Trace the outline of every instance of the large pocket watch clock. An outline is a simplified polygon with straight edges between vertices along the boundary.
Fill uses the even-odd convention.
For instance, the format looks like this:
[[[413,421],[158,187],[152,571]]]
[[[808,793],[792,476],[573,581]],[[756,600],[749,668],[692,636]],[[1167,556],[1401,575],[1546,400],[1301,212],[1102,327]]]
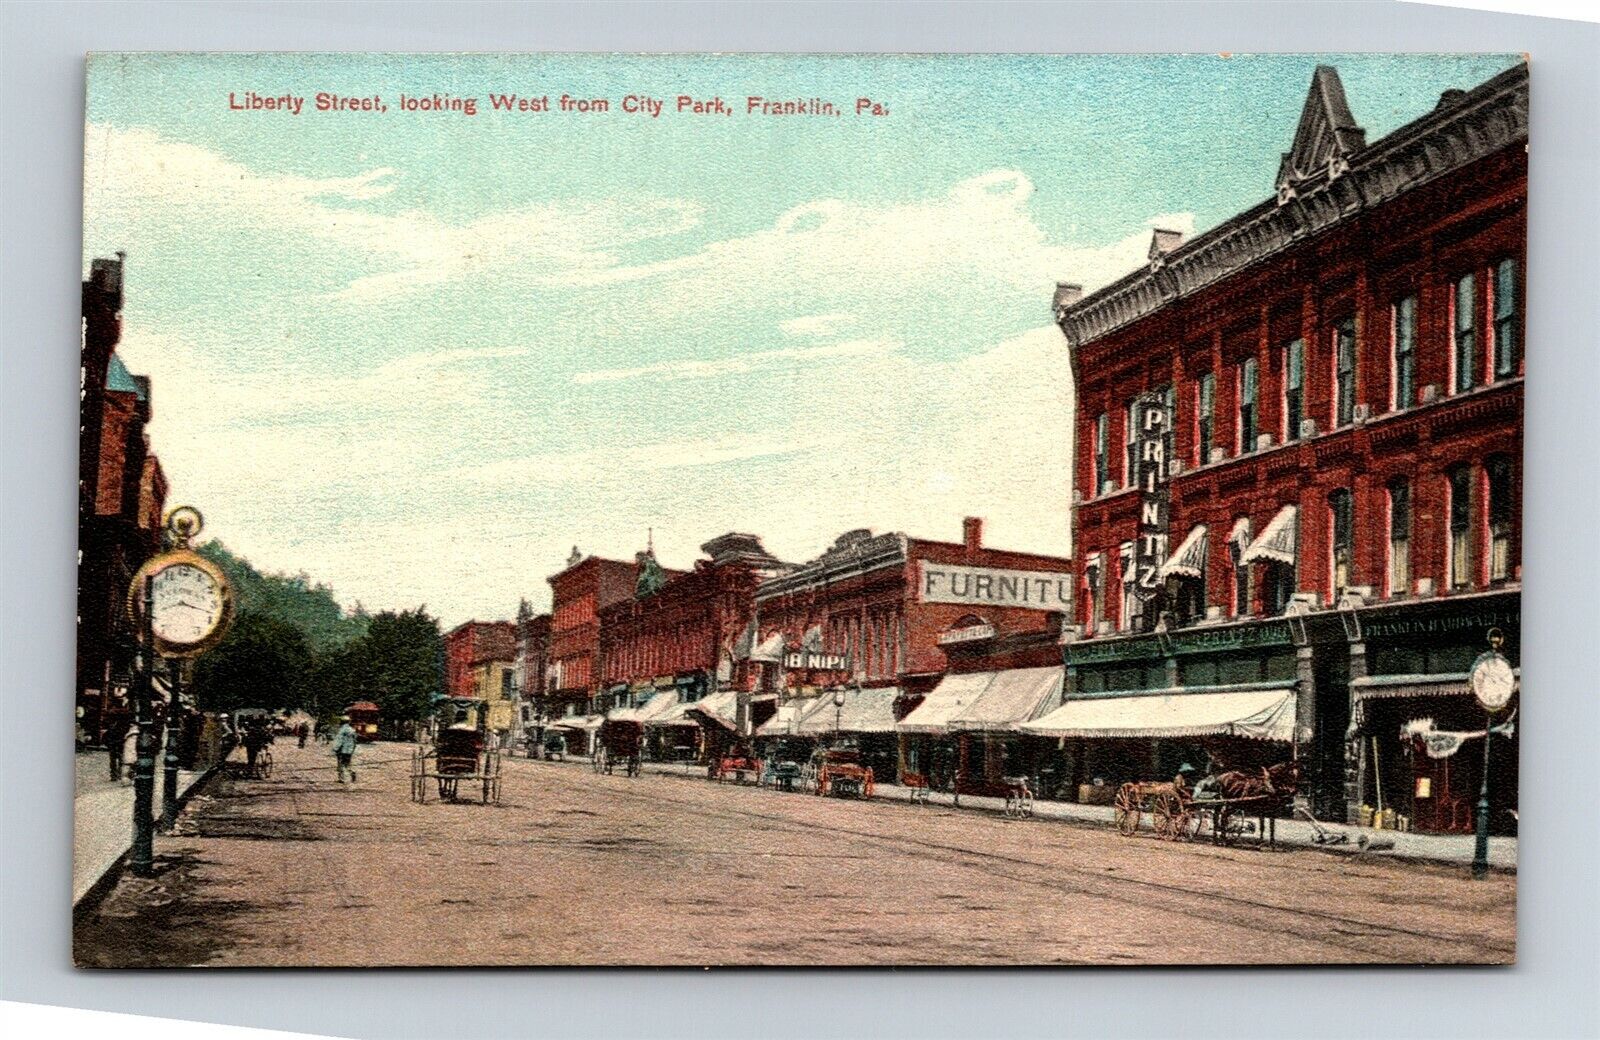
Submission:
[[[188,541],[201,527],[200,515],[190,507],[179,507],[168,516],[167,525],[180,547],[153,556],[140,567],[130,584],[127,607],[130,618],[141,627],[145,624],[146,580],[150,582],[151,615],[148,624],[159,656],[184,658],[195,657],[216,645],[226,633],[233,617],[233,595],[225,574],[216,564],[188,548]]]

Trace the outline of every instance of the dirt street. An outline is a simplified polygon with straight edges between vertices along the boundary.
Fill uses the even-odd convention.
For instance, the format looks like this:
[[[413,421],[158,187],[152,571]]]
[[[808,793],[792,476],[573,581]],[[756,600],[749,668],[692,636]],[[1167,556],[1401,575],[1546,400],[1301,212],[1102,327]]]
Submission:
[[[864,804],[651,774],[636,778],[596,775],[586,765],[507,760],[502,806],[408,800],[408,744],[363,745],[354,789],[336,785],[327,749],[278,744],[276,774],[267,781],[220,779],[192,803],[176,835],[158,840],[161,874],[149,880],[126,876],[75,923],[75,957],[82,966],[302,966],[612,964],[675,965],[1127,964],[1509,962],[1515,953],[1515,877],[1501,874],[1474,884],[1463,870],[1351,859],[1314,851],[1264,851],[1123,837],[1104,829],[880,800]]]

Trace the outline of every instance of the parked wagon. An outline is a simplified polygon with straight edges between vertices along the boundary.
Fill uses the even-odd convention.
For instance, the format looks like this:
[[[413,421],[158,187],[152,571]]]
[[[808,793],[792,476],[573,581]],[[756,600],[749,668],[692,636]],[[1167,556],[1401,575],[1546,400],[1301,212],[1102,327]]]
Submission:
[[[411,798],[415,803],[426,803],[431,781],[441,800],[458,801],[464,783],[469,789],[476,787],[482,804],[500,803],[501,773],[500,751],[487,739],[487,701],[453,698],[440,706],[441,716],[434,726],[431,746],[417,746],[413,752],[411,774]]]
[[[820,796],[828,795],[869,799],[873,796],[875,786],[873,769],[862,764],[860,751],[855,748],[824,748],[818,750],[813,759],[815,770],[815,793]]]
[[[642,722],[629,719],[618,719],[608,718],[601,725],[596,735],[597,749],[593,758],[594,772],[611,774],[620,767],[628,777],[639,777],[642,767],[642,751],[644,744],[644,727]]]
[[[712,760],[708,766],[708,776],[710,780],[743,783],[747,775],[754,776],[760,782],[763,770],[763,760],[743,746],[735,746],[718,758]]]
[[[1149,814],[1156,836],[1169,840],[1190,840],[1208,829],[1214,844],[1230,844],[1243,834],[1254,832],[1262,842],[1275,846],[1275,820],[1291,807],[1301,779],[1301,764],[1296,760],[1253,770],[1231,770],[1204,779],[1192,786],[1182,774],[1170,782],[1130,782],[1120,786],[1114,803],[1117,828],[1126,837],[1139,832],[1142,817]]]

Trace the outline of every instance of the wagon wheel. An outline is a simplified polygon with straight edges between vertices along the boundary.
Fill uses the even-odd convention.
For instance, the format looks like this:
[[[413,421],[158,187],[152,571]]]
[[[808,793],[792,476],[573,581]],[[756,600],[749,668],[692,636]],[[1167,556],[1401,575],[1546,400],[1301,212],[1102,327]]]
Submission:
[[[1213,811],[1212,823],[1214,840],[1223,845],[1232,845],[1234,836],[1231,831],[1231,825],[1235,812],[1233,807],[1224,802],[1216,807]]]
[[[1129,785],[1123,785],[1118,791],[1115,801],[1115,818],[1118,829],[1123,836],[1132,836],[1138,831],[1141,812],[1140,799]]]
[[[1171,793],[1166,793],[1157,797],[1152,808],[1156,833],[1162,838],[1168,840],[1186,840],[1192,836],[1195,820],[1193,812],[1186,806],[1178,795]]]

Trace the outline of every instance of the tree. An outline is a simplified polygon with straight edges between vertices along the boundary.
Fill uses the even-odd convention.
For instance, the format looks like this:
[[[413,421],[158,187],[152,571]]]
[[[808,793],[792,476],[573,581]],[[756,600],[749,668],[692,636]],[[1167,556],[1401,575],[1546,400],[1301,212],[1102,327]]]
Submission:
[[[368,690],[386,718],[397,721],[421,719],[428,713],[430,694],[442,689],[444,648],[438,621],[421,607],[397,613],[387,611],[371,616],[366,635],[359,642],[359,666],[365,673]]]
[[[227,712],[246,707],[297,708],[306,706],[312,655],[300,630],[292,624],[252,611],[241,611],[227,635],[217,646],[197,660],[194,677],[194,693],[201,710]]]
[[[369,617],[359,604],[348,614],[341,608],[328,585],[315,582],[305,573],[294,575],[264,573],[243,558],[232,553],[220,541],[212,540],[200,546],[198,552],[221,567],[233,588],[238,609],[272,617],[295,626],[302,632],[309,648],[319,653],[344,646],[364,634]]]

